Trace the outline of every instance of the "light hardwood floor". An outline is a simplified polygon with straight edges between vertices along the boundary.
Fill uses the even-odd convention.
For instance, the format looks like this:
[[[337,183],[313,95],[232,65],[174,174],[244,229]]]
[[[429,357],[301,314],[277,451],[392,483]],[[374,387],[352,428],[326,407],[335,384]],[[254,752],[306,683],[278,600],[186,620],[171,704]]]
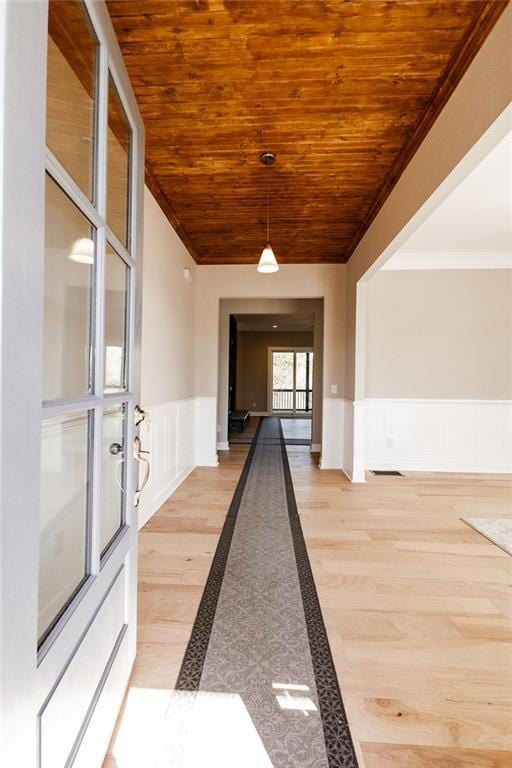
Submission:
[[[307,447],[288,448],[299,510],[346,708],[362,768],[511,768],[512,750],[511,557],[460,521],[460,516],[501,517],[512,515],[512,492],[508,477],[409,473],[403,478],[369,478],[365,485],[351,485],[338,471],[320,471]],[[249,446],[234,446],[222,455],[219,469],[197,468],[149,522],[140,534],[139,617],[139,647],[130,687],[170,689],[175,682],[223,521]],[[113,751],[108,755],[103,768],[125,768]]]

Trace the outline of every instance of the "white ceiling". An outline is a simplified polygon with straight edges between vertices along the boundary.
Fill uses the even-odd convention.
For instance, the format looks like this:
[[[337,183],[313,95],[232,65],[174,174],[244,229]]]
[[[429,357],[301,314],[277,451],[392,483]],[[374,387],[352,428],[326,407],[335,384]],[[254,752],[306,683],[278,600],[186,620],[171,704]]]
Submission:
[[[238,330],[245,331],[268,331],[272,332],[287,331],[308,331],[312,332],[314,327],[314,315],[305,313],[292,313],[288,314],[235,314],[238,326]]]
[[[451,268],[456,267],[458,260],[468,262],[467,266],[475,266],[478,260],[475,255],[488,256],[500,254],[498,258],[488,258],[503,266],[512,265],[512,131],[498,144],[400,248],[383,268],[406,268],[407,260],[411,260],[411,268],[415,268],[412,262],[424,263],[427,255],[441,267],[442,255],[446,255]],[[485,257],[481,261],[485,265]]]

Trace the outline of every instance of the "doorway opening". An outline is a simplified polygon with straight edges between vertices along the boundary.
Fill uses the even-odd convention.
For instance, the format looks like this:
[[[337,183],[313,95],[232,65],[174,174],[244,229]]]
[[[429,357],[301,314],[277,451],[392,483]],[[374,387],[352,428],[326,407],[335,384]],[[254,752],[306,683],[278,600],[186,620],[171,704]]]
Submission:
[[[261,418],[269,416],[280,417],[286,443],[309,446],[312,452],[320,452],[322,429],[323,355],[323,299],[247,299],[221,299],[219,317],[219,356],[217,450],[229,450],[229,446],[251,442]],[[273,382],[274,364],[272,351],[292,353],[287,356],[288,374],[283,369],[280,382]],[[287,434],[292,429],[299,434]]]

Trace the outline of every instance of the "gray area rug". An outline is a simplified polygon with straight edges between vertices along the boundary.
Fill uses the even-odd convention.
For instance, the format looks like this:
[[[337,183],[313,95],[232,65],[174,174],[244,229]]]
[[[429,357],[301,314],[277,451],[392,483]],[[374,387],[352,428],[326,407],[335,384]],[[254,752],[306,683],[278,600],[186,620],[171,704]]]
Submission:
[[[462,518],[463,523],[464,522],[510,555],[512,555],[512,519],[508,519],[498,518],[494,519],[490,518]]]
[[[186,768],[205,760],[202,750],[208,740],[207,763],[209,767],[233,765],[278,768],[358,768],[297,511],[282,429],[278,418],[262,419],[225,522],[169,711],[176,736],[166,764]],[[209,731],[199,722],[218,723]],[[226,729],[225,719],[233,721]]]

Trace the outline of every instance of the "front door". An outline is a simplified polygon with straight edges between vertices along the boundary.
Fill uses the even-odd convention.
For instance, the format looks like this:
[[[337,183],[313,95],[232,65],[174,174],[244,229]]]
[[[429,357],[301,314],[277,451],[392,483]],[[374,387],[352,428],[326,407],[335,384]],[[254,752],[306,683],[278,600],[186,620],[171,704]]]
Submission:
[[[13,660],[1,692],[4,714],[0,764],[28,768],[100,767],[135,656],[138,482],[140,462],[144,460],[138,438],[139,360],[143,129],[104,4],[74,0],[42,2],[8,3],[4,12],[6,68],[19,56],[14,46],[23,47],[25,58],[13,75],[19,79],[17,92],[3,94],[18,115],[19,142],[4,129],[4,155],[18,152],[19,183],[30,189],[22,211],[2,222],[4,234],[17,227],[21,258],[6,249],[7,274],[33,321],[30,339],[22,337],[25,320],[2,313],[2,345],[25,352],[30,359],[21,361],[19,353],[11,358],[9,376],[24,373],[1,409],[19,410],[39,400],[38,426],[27,424],[27,453],[2,453],[2,469],[20,477],[15,463],[26,462],[24,480],[29,508],[21,504],[23,489],[17,489],[18,504],[5,509],[4,545],[19,554],[3,572],[2,607],[9,606],[10,616],[2,615],[2,663]],[[5,174],[2,191],[5,215],[13,190]],[[31,165],[26,164],[22,144],[30,142]],[[32,260],[25,260],[26,240],[32,244]],[[22,520],[15,536],[10,517]],[[19,655],[15,653],[15,632],[19,639]]]

